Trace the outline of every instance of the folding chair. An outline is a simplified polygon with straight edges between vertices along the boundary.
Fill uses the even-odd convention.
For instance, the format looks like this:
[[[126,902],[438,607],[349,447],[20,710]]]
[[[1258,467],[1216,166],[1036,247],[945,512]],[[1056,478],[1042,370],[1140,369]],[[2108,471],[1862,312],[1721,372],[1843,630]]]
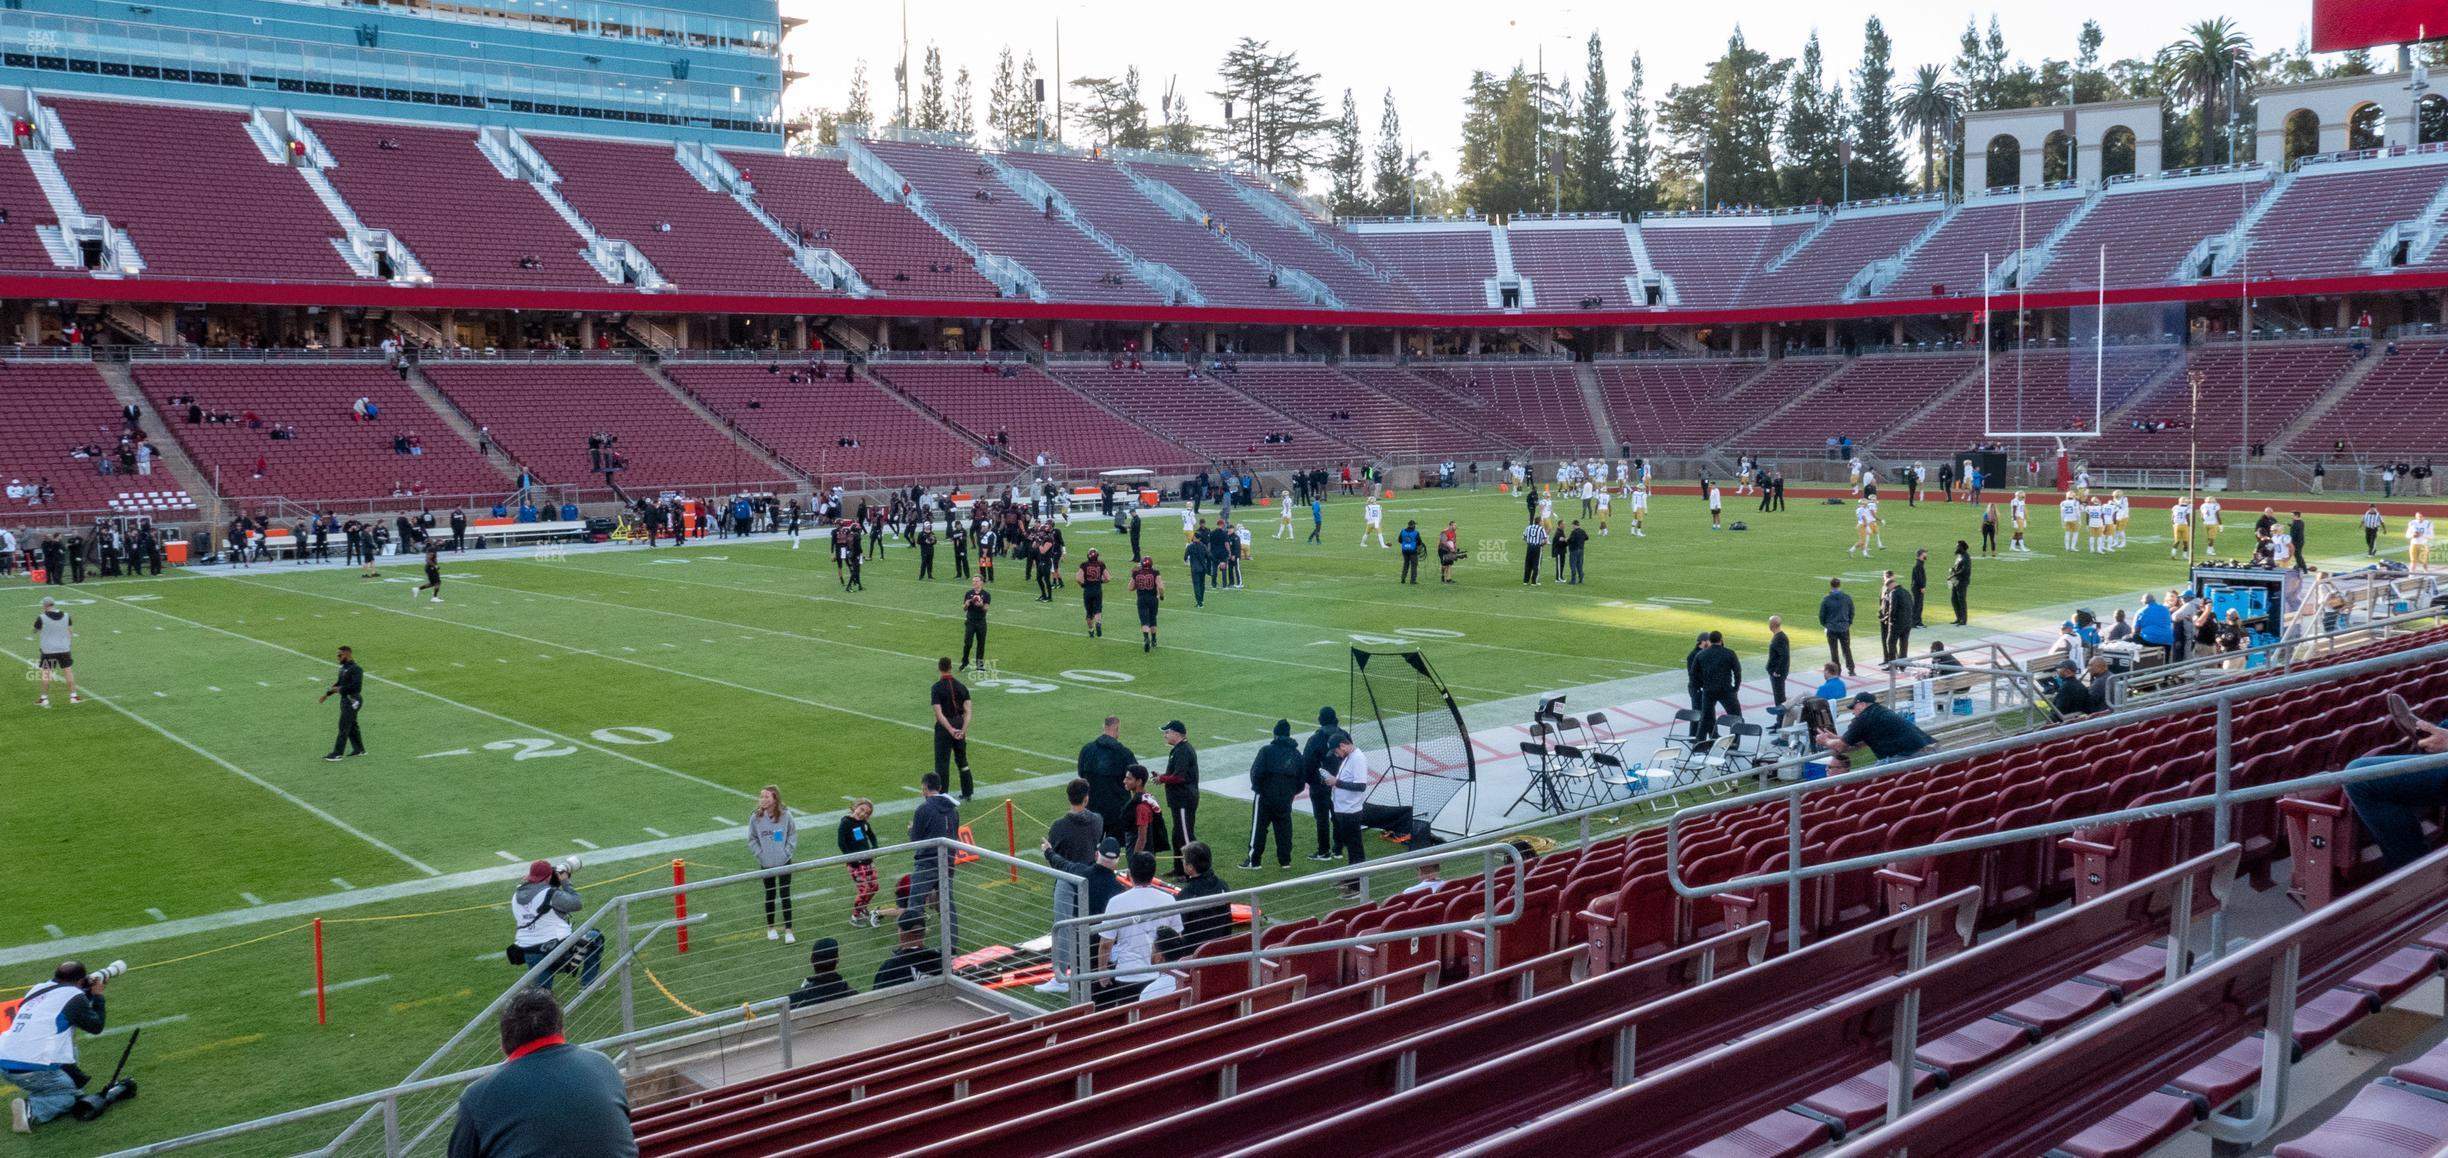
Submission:
[[[1738,717],[1728,715],[1719,717],[1718,724],[1721,734],[1729,736],[1733,742],[1728,746],[1727,755],[1754,758],[1764,751],[1766,730],[1762,725],[1745,721]]]
[[[1664,743],[1689,748],[1698,746],[1697,736],[1701,717],[1697,711],[1687,709],[1675,711],[1667,734],[1664,738]]]
[[[1588,754],[1570,745],[1560,744],[1555,748],[1554,786],[1561,812],[1592,806],[1600,802],[1600,790],[1597,776]]]
[[[1618,768],[1622,766],[1623,750],[1625,746],[1624,738],[1612,727],[1611,722],[1603,711],[1592,710],[1583,722],[1588,734],[1587,747],[1614,756]]]
[[[1645,786],[1645,778],[1636,778],[1627,770],[1620,757],[1614,753],[1600,749],[1591,751],[1588,756],[1600,796],[1600,802],[1611,799],[1629,800],[1638,796]]]
[[[1524,803],[1530,803],[1538,811],[1559,813],[1565,811],[1560,802],[1554,781],[1555,767],[1548,748],[1543,744],[1533,741],[1525,741],[1519,745],[1529,772],[1529,778],[1524,790],[1503,814],[1508,817]]]

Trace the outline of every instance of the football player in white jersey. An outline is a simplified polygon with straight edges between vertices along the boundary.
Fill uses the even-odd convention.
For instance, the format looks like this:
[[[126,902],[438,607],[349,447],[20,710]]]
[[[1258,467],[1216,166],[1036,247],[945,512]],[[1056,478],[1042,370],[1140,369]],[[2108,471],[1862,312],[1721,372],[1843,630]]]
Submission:
[[[1599,488],[1594,497],[1600,537],[1607,536],[1613,494],[1611,490]]]
[[[2202,498],[2198,516],[2206,557],[2216,558],[2216,545],[2221,527],[2220,513],[2221,507],[2214,494]]]
[[[2171,529],[2172,533],[2171,558],[2180,559],[2186,557],[2192,538],[2192,525],[2193,511],[2185,499],[2179,498],[2171,506]]]
[[[2078,541],[2084,521],[2083,503],[2070,491],[2065,494],[2060,503],[2061,524],[2063,532],[2063,549],[2069,552],[2078,550]]]
[[[2017,490],[2013,494],[2009,504],[2011,537],[2009,551],[2029,553],[2030,549],[2024,541],[2028,523],[2028,506],[2025,491]]]
[[[1849,557],[1857,553],[1866,558],[1869,554],[1872,529],[1875,518],[1866,501],[1857,501],[1855,509],[1856,527],[1856,538],[1854,544],[1850,545],[1847,552]]]
[[[1360,545],[1365,545],[1371,533],[1375,534],[1382,550],[1388,547],[1382,529],[1382,507],[1377,497],[1373,493],[1364,507],[1363,514],[1364,523],[1363,532],[1360,538]]]
[[[1645,516],[1649,503],[1649,492],[1644,482],[1633,489],[1630,495],[1630,504],[1633,521],[1633,536],[1638,537],[1645,537]]]

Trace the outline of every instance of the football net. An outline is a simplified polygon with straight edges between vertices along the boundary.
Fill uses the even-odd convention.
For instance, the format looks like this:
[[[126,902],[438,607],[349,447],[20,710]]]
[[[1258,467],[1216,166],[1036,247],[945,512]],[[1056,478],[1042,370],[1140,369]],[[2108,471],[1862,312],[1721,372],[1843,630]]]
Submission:
[[[1385,769],[1366,797],[1369,804],[1410,809],[1414,829],[1451,838],[1464,835],[1471,820],[1476,781],[1475,755],[1458,706],[1422,651],[1377,651],[1356,647],[1350,650],[1350,725],[1358,736],[1373,725],[1377,750],[1384,753]],[[1449,820],[1442,820],[1457,798],[1462,801]]]

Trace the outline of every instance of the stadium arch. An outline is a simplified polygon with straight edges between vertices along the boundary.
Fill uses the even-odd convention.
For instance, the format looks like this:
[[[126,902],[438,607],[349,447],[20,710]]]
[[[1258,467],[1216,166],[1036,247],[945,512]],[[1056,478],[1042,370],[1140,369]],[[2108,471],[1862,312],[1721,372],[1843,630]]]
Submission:
[[[2318,122],[2317,143],[2310,152],[2335,153],[2357,148],[2415,145],[2418,95],[2407,91],[2399,74],[2379,74],[2363,76],[2342,77],[2257,89],[2253,96],[2259,112],[2255,157],[2289,164],[2304,151],[2291,148],[2295,119],[2308,114]],[[2366,143],[2355,144],[2352,128],[2368,107],[2383,110],[2384,122]]]
[[[2053,150],[2061,165],[2064,136],[2069,133],[2077,143],[2073,182],[2095,187],[2106,178],[2101,159],[2112,133],[2131,138],[2120,154],[2120,171],[2148,175],[2162,171],[2161,109],[2157,100],[2097,102],[2072,106],[1992,110],[1967,114],[1963,120],[1964,142],[1985,141],[1993,148],[2002,137],[2013,140],[2015,157],[2012,178],[2001,180],[1993,173],[1987,183],[1989,188],[2044,185]]]

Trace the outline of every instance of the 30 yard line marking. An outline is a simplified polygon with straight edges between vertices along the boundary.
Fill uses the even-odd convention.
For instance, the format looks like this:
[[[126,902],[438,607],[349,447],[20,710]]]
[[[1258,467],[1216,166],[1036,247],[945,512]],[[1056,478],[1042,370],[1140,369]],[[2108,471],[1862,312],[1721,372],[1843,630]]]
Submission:
[[[377,975],[328,984],[322,987],[322,992],[328,993],[391,981],[391,974]],[[312,997],[317,994],[317,990],[311,987],[298,992],[297,996],[301,998]]]
[[[114,699],[101,695],[88,686],[82,690],[86,696],[235,775],[273,794],[350,835],[388,854],[428,876],[440,875],[437,870],[321,808],[150,720],[122,706]],[[0,647],[0,654],[31,668],[32,662],[12,651]],[[144,608],[143,603],[129,604],[112,596],[103,596],[125,606]]]
[[[743,799],[754,799],[753,793],[677,770],[613,748],[566,736],[552,730],[479,707],[409,684],[379,676],[368,675],[375,682],[394,687],[458,709],[480,715],[498,722],[529,730],[531,734],[551,738],[564,743],[586,748],[639,766],[706,787]],[[199,629],[217,633],[285,653],[307,661],[321,663],[325,661],[320,658],[299,650],[232,631],[213,625],[156,610],[143,603],[129,603],[104,593],[102,597],[124,606],[136,608]],[[377,845],[403,859],[410,859],[395,850],[350,827],[349,832]],[[344,603],[353,603],[357,601],[282,588],[275,588],[293,594],[309,595]],[[438,875],[435,870],[416,861],[408,861],[429,875]],[[413,612],[399,612],[395,609],[378,607],[377,609],[415,617]],[[0,654],[24,662],[22,658],[1,649]],[[931,725],[909,724],[913,728],[931,731]],[[565,646],[542,640],[529,640],[531,642],[552,646]],[[327,814],[317,812],[336,824],[341,823]],[[185,745],[202,754],[202,750],[182,741]],[[246,774],[223,761],[224,766]],[[453,666],[464,666],[455,662]],[[307,677],[316,682],[315,677]],[[167,737],[171,733],[163,732]]]

